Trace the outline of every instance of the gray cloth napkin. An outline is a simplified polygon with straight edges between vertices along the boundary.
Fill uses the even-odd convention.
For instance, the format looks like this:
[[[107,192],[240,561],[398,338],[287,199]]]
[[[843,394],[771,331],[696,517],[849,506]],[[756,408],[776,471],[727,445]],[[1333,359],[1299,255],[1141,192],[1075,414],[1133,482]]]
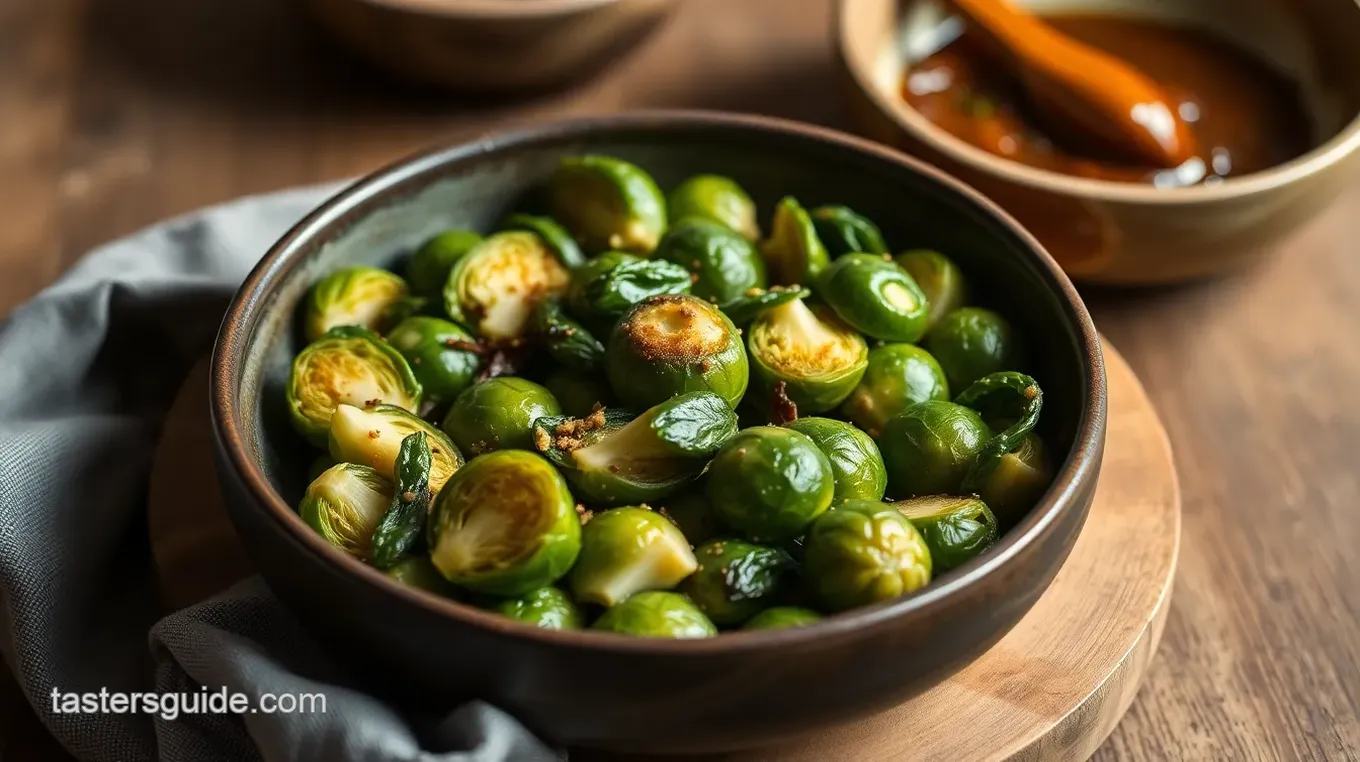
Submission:
[[[147,478],[163,418],[192,363],[210,349],[226,305],[240,281],[274,240],[338,186],[323,186],[246,199],[157,226],[92,252],[55,284],[0,324],[0,650],[32,705],[54,736],[76,757],[91,760],[229,760],[497,762],[564,759],[506,714],[481,702],[464,706],[440,722],[416,727],[383,703],[344,686],[342,677],[258,578],[246,580],[211,600],[159,619],[145,519]],[[255,699],[263,694],[325,694],[325,713],[217,714],[76,713],[54,711],[52,693],[219,692],[223,688]]]

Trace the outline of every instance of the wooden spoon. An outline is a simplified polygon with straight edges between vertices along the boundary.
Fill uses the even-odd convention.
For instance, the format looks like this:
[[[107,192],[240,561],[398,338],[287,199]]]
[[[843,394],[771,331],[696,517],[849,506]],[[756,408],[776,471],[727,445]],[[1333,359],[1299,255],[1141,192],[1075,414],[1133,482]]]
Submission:
[[[1118,154],[1156,166],[1177,167],[1197,154],[1196,138],[1179,116],[1174,102],[1157,82],[1113,56],[1069,37],[1007,0],[951,0],[952,4],[980,31],[1007,52],[1016,64],[1018,77],[1043,115],[1061,127],[1068,128]]]

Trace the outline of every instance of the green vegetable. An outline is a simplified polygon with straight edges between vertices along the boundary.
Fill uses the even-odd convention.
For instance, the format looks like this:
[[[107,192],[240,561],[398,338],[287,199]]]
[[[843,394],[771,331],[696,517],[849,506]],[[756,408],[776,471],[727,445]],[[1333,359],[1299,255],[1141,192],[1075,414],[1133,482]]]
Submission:
[[[828,458],[834,478],[833,506],[851,499],[881,500],[885,493],[887,482],[886,469],[877,445],[866,433],[845,422],[819,417],[801,418],[786,424],[785,427],[808,436]]]
[[[985,502],[972,496],[933,495],[898,502],[893,505],[917,528],[930,551],[933,572],[937,575],[958,567],[980,554],[996,542],[998,535],[997,521]]]
[[[299,513],[302,519],[330,544],[364,561],[369,557],[372,535],[388,508],[394,491],[393,485],[371,468],[349,463],[339,463],[326,470],[309,485],[299,505]]]
[[[432,562],[445,578],[463,588],[484,594],[509,597],[522,595],[560,580],[573,566],[581,549],[581,527],[575,504],[561,475],[545,460],[531,452],[503,450],[475,457],[453,476],[438,495],[429,521],[427,542]]]
[[[505,600],[496,604],[492,610],[506,617],[544,629],[562,630],[582,628],[584,622],[584,617],[578,606],[562,591],[554,587],[543,587],[518,597]]]
[[[890,493],[899,498],[939,494],[957,494],[984,445],[991,437],[991,432],[980,416],[970,408],[944,401],[931,400],[912,405],[888,422],[878,443],[888,471]]]
[[[478,371],[480,361],[478,355],[470,350],[474,343],[474,337],[455,323],[437,317],[418,316],[405,319],[389,332],[386,339],[407,361],[413,373],[422,386],[427,400],[436,404],[451,400],[472,384]]]
[[[606,353],[606,370],[612,388],[622,402],[634,408],[646,408],[677,395],[692,391],[713,391],[734,408],[745,393],[750,378],[747,357],[735,325],[712,304],[689,295],[650,296],[632,308],[619,322],[612,333]]]
[[[747,193],[731,179],[716,175],[706,174],[690,177],[674,189],[668,199],[668,214],[672,226],[687,218],[697,218],[718,223],[738,233],[748,240],[755,241],[759,239],[760,233],[756,217],[757,212],[755,204]]]
[[[998,463],[980,489],[979,494],[994,511],[1004,526],[1013,526],[1031,508],[1035,505],[1053,481],[1054,473],[1046,448],[1037,434],[1031,432],[1018,448],[1000,458]]]
[[[535,311],[533,331],[543,342],[545,348],[554,359],[566,366],[580,370],[594,370],[602,366],[604,357],[604,345],[583,326],[565,314],[558,300],[550,299],[540,302]]]
[[[563,158],[549,182],[548,194],[551,217],[562,224],[585,249],[594,253],[610,250],[647,254],[655,248],[666,228],[666,206],[664,197],[649,174],[635,165],[614,157],[588,155]]]
[[[730,439],[712,460],[707,473],[707,495],[719,519],[754,542],[784,542],[799,536],[815,518],[830,507],[834,492],[834,473],[827,457],[808,436],[789,429],[769,426],[758,426],[743,430]]]
[[[812,295],[811,290],[803,287],[774,286],[767,289],[752,289],[722,307],[722,310],[736,326],[745,326],[765,311],[778,307],[793,301],[806,299]]]
[[[395,466],[396,484],[392,501],[374,533],[371,544],[370,561],[377,568],[390,568],[409,554],[419,541],[427,519],[429,503],[432,497],[430,480],[431,474],[431,453],[425,432],[418,431],[402,439]]]
[[[472,456],[499,449],[534,450],[533,424],[540,417],[561,415],[561,408],[553,395],[541,385],[518,377],[502,376],[475,384],[457,397],[444,419],[442,428],[461,450]]]
[[[889,250],[878,227],[871,221],[847,207],[840,205],[826,205],[813,210],[810,215],[818,237],[833,258],[849,253],[887,254]]]
[[[575,417],[583,417],[589,415],[597,407],[613,406],[615,399],[607,380],[600,375],[560,367],[548,375],[543,384],[560,404],[563,414]]]
[[[457,599],[461,597],[458,589],[442,577],[432,564],[427,556],[419,555],[407,557],[384,571],[387,575],[404,585],[429,592],[446,598]]]
[[[464,462],[461,453],[447,436],[429,423],[401,408],[385,405],[363,408],[343,404],[338,406],[331,420],[328,441],[330,455],[335,461],[361,464],[373,468],[386,479],[396,481],[399,475],[397,465],[403,440],[418,432],[426,435],[431,456],[430,481],[431,491],[437,492]]]
[[[507,230],[518,230],[531,232],[537,235],[556,256],[562,265],[570,270],[577,268],[587,261],[580,247],[568,231],[551,218],[518,213],[507,216],[503,227]]]
[[[1017,367],[1019,354],[1016,336],[1009,322],[997,313],[979,307],[964,307],[947,313],[925,339],[924,344],[942,367],[951,389],[962,390],[983,376]]]
[[[717,628],[698,608],[683,595],[671,592],[651,591],[640,593],[609,609],[592,625],[593,629],[615,632],[619,634],[643,637],[682,638],[703,638],[717,635]]]
[[[520,336],[527,330],[535,307],[539,301],[564,292],[570,275],[555,254],[537,234],[523,231],[510,231],[496,234],[478,243],[454,264],[443,292],[445,310],[452,319],[471,328],[479,335],[494,339],[506,339]]]
[[[689,543],[677,527],[664,517],[644,507],[628,506],[597,513],[582,529],[582,545],[580,557],[569,576],[570,587],[577,600],[609,606],[613,606],[642,591],[671,589],[695,571],[697,564]]]
[[[1001,372],[987,375],[972,384],[957,396],[955,402],[978,411],[990,428],[1000,431],[984,444],[977,459],[963,481],[962,487],[965,492],[976,492],[981,489],[1004,456],[1019,447],[1037,424],[1042,410],[1043,392],[1032,377],[1014,372]]]
[[[483,238],[478,233],[469,230],[451,229],[434,236],[425,242],[412,256],[406,267],[406,278],[412,291],[417,294],[437,298],[441,296],[449,275],[457,261]]]
[[[765,265],[752,244],[737,232],[716,222],[698,218],[689,218],[673,226],[662,239],[653,256],[682,266],[691,274],[691,294],[725,307],[753,289],[763,289],[766,285]]]
[[[746,630],[777,629],[810,625],[821,620],[821,615],[809,609],[791,606],[781,606],[767,609],[756,615],[745,623],[741,629]]]
[[[406,282],[395,274],[375,267],[357,266],[331,272],[311,287],[305,306],[304,333],[306,340],[313,343],[334,327],[355,326],[379,332],[386,328],[383,320],[392,304],[406,297],[409,291]]]
[[[598,328],[611,328],[620,317],[636,304],[653,295],[689,293],[691,286],[690,274],[685,268],[672,262],[660,260],[648,260],[621,252],[605,252],[573,272],[567,295],[567,306],[573,314]]]
[[[664,498],[660,502],[657,511],[670,519],[681,530],[688,541],[693,545],[700,544],[718,535],[723,529],[710,504],[703,486],[696,484],[675,495]]]
[[[683,582],[680,588],[714,623],[723,626],[735,626],[749,619],[778,599],[786,586],[791,580],[795,565],[792,558],[781,549],[757,545],[734,539],[716,539],[699,546],[694,553],[698,563],[698,569]]]
[[[925,295],[907,272],[893,262],[887,255],[848,254],[835,260],[827,269],[817,287],[818,293],[844,321],[868,336],[886,341],[911,343],[917,341],[925,332],[928,316],[928,307]]]
[[[851,501],[819,517],[808,531],[805,541],[803,569],[805,578],[821,604],[831,611],[840,611],[892,599],[912,592],[926,585],[932,578],[932,559],[927,544],[918,530],[893,505],[869,501]]]
[[[762,399],[768,399],[775,384],[782,381],[786,384],[785,393],[798,407],[800,413],[817,413],[833,409],[856,387],[866,368],[869,350],[863,338],[823,306],[809,308],[799,299],[763,312],[749,328],[747,342],[753,381]]]
[[[927,330],[933,329],[946,314],[963,306],[967,299],[966,280],[957,265],[947,257],[933,250],[918,249],[905,252],[895,258],[896,263],[909,273],[924,293],[928,304]]]
[[[818,237],[810,216],[793,197],[785,197],[777,204],[772,223],[770,237],[760,244],[760,253],[766,263],[770,282],[781,285],[814,285],[831,260],[826,249]]]
[[[406,296],[389,304],[378,323],[383,326],[395,326],[409,318],[429,313],[437,310],[435,301],[428,297],[422,296]]]
[[[869,351],[866,371],[855,388],[841,405],[841,411],[847,418],[872,436],[879,436],[889,420],[913,404],[929,400],[950,400],[950,392],[943,371],[935,360],[926,350],[912,344],[897,343],[878,346]]]
[[[414,412],[422,401],[422,388],[402,355],[375,334],[357,327],[337,327],[307,346],[293,360],[286,390],[291,421],[295,429],[315,445],[325,447],[332,414],[337,405],[371,406],[388,403]]]

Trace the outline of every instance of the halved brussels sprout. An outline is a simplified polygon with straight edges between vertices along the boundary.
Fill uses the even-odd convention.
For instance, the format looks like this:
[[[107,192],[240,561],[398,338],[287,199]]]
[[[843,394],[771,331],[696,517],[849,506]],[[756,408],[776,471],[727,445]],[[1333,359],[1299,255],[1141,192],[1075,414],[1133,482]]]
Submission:
[[[716,306],[690,295],[650,296],[630,310],[613,330],[606,354],[606,369],[613,390],[624,403],[635,408],[649,407],[679,394],[694,391],[713,391],[734,408],[745,393],[749,380],[747,356],[735,326]]]
[[[384,321],[392,304],[407,297],[408,287],[405,281],[394,273],[374,267],[357,266],[334,271],[313,285],[307,297],[304,321],[304,335],[308,342],[316,341],[333,328],[343,326],[356,326],[379,332],[386,328]]]
[[[932,250],[920,249],[904,252],[895,258],[896,263],[909,273],[926,296],[928,306],[927,331],[933,329],[946,314],[963,306],[967,298],[966,280],[961,270],[952,260],[940,253]]]
[[[543,384],[558,402],[563,414],[578,418],[587,416],[598,407],[613,406],[615,399],[612,391],[603,375],[564,368],[558,368],[548,375]]]
[[[449,274],[458,260],[482,240],[482,235],[470,230],[452,229],[440,233],[427,240],[412,256],[406,267],[406,278],[413,293],[430,297],[440,297],[447,282]]]
[[[627,600],[610,608],[593,624],[592,628],[629,636],[672,638],[682,639],[712,637],[718,634],[716,627],[694,604],[681,594],[661,591],[649,591],[636,594]]]
[[[405,319],[388,333],[387,341],[401,353],[424,390],[426,401],[436,404],[451,400],[473,383],[480,366],[478,354],[467,349],[475,342],[473,336],[457,324],[437,317],[417,316]]]
[[[444,577],[458,586],[480,593],[508,597],[522,595],[552,584],[567,574],[581,550],[581,522],[564,479],[550,463],[533,453],[504,449],[476,457],[455,473],[438,495],[430,517],[427,540],[431,561]]]
[[[738,299],[752,289],[764,288],[766,284],[765,264],[752,244],[735,231],[719,223],[704,219],[690,218],[675,224],[662,239],[653,256],[658,259],[671,261],[685,268],[690,273],[693,284],[690,292],[700,298],[706,299],[722,307]]]
[[[690,177],[674,189],[668,198],[668,215],[672,226],[687,218],[697,218],[719,223],[741,235],[749,241],[756,241],[760,237],[756,206],[750,197],[734,180],[718,175],[704,174]]]
[[[384,571],[388,576],[407,586],[423,590],[447,598],[458,599],[462,597],[460,591],[440,575],[427,556],[411,556]]]
[[[920,532],[930,552],[933,572],[937,575],[956,568],[991,547],[998,537],[998,522],[986,503],[974,496],[932,495],[897,502],[893,504]]]
[[[1036,381],[1028,375],[1007,371],[987,375],[973,383],[956,397],[955,403],[977,410],[989,427],[997,433],[983,447],[976,461],[963,481],[962,491],[979,492],[1003,457],[1021,446],[1038,422],[1043,407],[1043,393]]]
[[[571,270],[586,263],[586,258],[576,241],[572,239],[570,233],[553,219],[547,217],[516,213],[508,216],[504,224],[505,230],[519,230],[531,232],[538,235],[542,240],[557,256],[562,265]]]
[[[849,423],[820,417],[800,418],[784,426],[808,436],[828,458],[834,478],[833,506],[851,499],[881,500],[885,494],[887,482],[886,469],[877,445],[867,434]]]
[[[386,479],[395,480],[394,466],[403,440],[413,433],[422,432],[426,434],[431,455],[430,483],[432,491],[437,492],[464,462],[461,453],[448,436],[426,421],[399,407],[388,405],[363,408],[341,403],[332,415],[328,438],[328,447],[331,457],[340,462],[356,463],[373,468]]]
[[[293,427],[316,446],[325,447],[332,414],[339,404],[371,407],[381,404],[390,404],[412,411],[417,410],[422,399],[422,388],[402,355],[378,336],[362,328],[337,327],[303,349],[293,360],[287,385],[286,395]]]
[[[370,467],[348,463],[339,463],[326,470],[309,485],[299,505],[299,513],[302,519],[330,544],[362,560],[368,560],[373,532],[385,514],[393,496],[394,485]]]
[[[683,267],[670,261],[645,259],[623,252],[606,252],[596,257],[573,272],[567,294],[567,305],[572,313],[598,329],[611,329],[616,321],[634,305],[651,296],[665,294],[688,294],[691,287],[690,273]]]
[[[656,511],[669,518],[677,526],[692,545],[698,545],[718,535],[723,529],[714,512],[702,484],[697,484],[675,495],[662,499]]]
[[[834,491],[834,474],[829,460],[808,436],[789,429],[769,426],[758,426],[743,430],[729,440],[711,462],[707,474],[707,495],[719,519],[754,542],[786,542],[800,535],[815,518],[830,507]]]
[[[700,546],[693,552],[699,566],[681,585],[680,589],[716,624],[722,626],[735,626],[749,619],[778,599],[792,576],[795,566],[793,559],[784,550],[749,543],[736,539],[715,539]]]
[[[542,301],[535,310],[533,331],[542,342],[549,355],[563,365],[580,370],[595,370],[603,364],[604,346],[593,334],[582,325],[566,315],[557,299]]]
[[[544,629],[561,630],[582,628],[585,620],[580,609],[567,594],[555,587],[543,587],[521,596],[501,601],[490,609],[508,618]]]
[[[929,400],[911,406],[889,421],[877,443],[888,470],[890,493],[899,499],[926,495],[959,493],[963,482],[992,433],[979,415],[970,408],[949,402]]]
[[[929,549],[920,532],[891,504],[857,500],[840,506],[818,518],[809,529],[805,540],[803,569],[804,577],[823,606],[833,611],[840,611],[895,598],[912,592],[928,584],[932,576],[932,560]]]
[[[834,260],[816,287],[819,295],[846,322],[866,335],[886,341],[911,343],[917,341],[925,332],[928,316],[928,306],[925,295],[907,272],[897,265],[887,255],[849,254]]]
[[[740,629],[745,630],[778,629],[810,625],[821,620],[822,616],[813,610],[794,606],[781,606],[768,609],[759,613],[745,623]]]
[[[766,263],[770,282],[781,285],[815,284],[830,260],[827,250],[817,236],[812,220],[808,214],[793,197],[785,197],[778,202],[772,221],[770,237],[760,244],[759,251]]]
[[[781,306],[790,302],[809,298],[812,294],[810,289],[799,286],[773,286],[768,289],[754,288],[749,290],[736,299],[721,307],[722,311],[739,327],[748,324],[766,310]]]
[[[459,448],[471,457],[494,450],[511,449],[534,450],[533,423],[541,417],[562,415],[560,405],[545,387],[525,379],[511,376],[502,376],[478,383],[468,388],[457,397],[443,420],[442,428]]]
[[[870,220],[843,205],[826,205],[813,210],[810,215],[818,236],[832,258],[849,253],[886,254],[889,250],[878,227]]]
[[[736,415],[721,397],[709,392],[694,392],[676,396],[636,416],[632,412],[602,408],[583,418],[544,417],[535,422],[535,442],[537,449],[563,470],[578,494],[590,501],[606,505],[653,501],[672,494],[699,475],[710,456],[737,431]]]
[[[949,388],[942,369],[932,356],[924,349],[912,344],[896,343],[878,346],[869,351],[867,367],[857,386],[844,401],[841,411],[846,417],[872,436],[880,436],[888,420],[899,414],[912,404],[934,399],[946,401],[950,399]]]
[[[529,231],[501,232],[480,242],[459,259],[451,272],[443,293],[445,310],[452,319],[470,327],[480,335],[494,339],[514,338],[523,334],[527,328],[537,302],[565,291],[569,280],[569,272],[539,236]]]
[[[964,389],[975,381],[991,373],[1013,369],[1018,363],[1017,338],[1009,322],[1002,316],[990,310],[977,307],[964,307],[947,313],[925,339],[923,346],[929,350],[943,370],[951,388],[957,391]]]
[[[581,553],[568,578],[573,595],[580,601],[613,606],[641,591],[672,589],[696,570],[697,563],[688,541],[676,526],[664,517],[644,507],[628,506],[597,513],[582,528]]]
[[[748,332],[747,343],[753,380],[765,398],[779,381],[786,383],[785,392],[801,413],[818,413],[833,409],[856,387],[867,366],[869,350],[863,337],[841,321],[827,308],[820,305],[810,308],[802,300],[794,300],[781,306],[766,310],[753,322]]]
[[[667,216],[665,199],[651,176],[638,166],[614,157],[595,155],[564,157],[549,182],[548,196],[551,217],[559,222],[589,251],[597,253],[608,249],[646,254],[655,248],[666,228]]]
[[[999,461],[979,490],[979,495],[992,507],[1004,526],[1013,526],[1027,511],[1033,507],[1050,486],[1054,477],[1054,471],[1045,446],[1037,434],[1030,433],[1017,449],[1001,457]]]

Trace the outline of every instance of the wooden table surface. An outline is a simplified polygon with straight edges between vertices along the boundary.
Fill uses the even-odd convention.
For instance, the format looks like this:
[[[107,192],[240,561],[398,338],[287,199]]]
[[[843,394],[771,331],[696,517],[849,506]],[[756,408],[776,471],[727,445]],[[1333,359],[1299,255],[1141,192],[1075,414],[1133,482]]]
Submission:
[[[90,247],[165,217],[240,195],[361,173],[434,141],[487,130],[510,120],[660,106],[745,110],[845,127],[834,83],[829,0],[689,0],[666,28],[613,71],[569,91],[524,102],[478,102],[404,87],[371,73],[320,38],[281,0],[0,0],[0,317],[50,282]],[[1184,495],[1184,536],[1173,606],[1161,648],[1133,707],[1096,759],[1360,759],[1360,263],[1355,242],[1360,238],[1360,182],[1262,268],[1197,286],[1130,292],[1085,291],[1100,328],[1128,357],[1164,417],[1178,460]],[[0,691],[0,758],[62,759],[8,683]]]

